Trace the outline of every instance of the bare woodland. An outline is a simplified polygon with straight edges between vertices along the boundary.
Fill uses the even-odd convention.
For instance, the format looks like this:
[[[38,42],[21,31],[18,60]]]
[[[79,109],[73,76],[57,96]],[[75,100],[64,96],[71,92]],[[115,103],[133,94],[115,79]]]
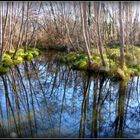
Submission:
[[[67,47],[67,51],[74,50],[84,50],[87,54],[90,63],[91,51],[99,52],[101,56],[102,63],[105,67],[105,61],[103,55],[103,53],[107,44],[120,44],[120,58],[122,65],[124,61],[124,50],[129,51],[129,46],[138,45],[140,44],[139,39],[140,35],[139,28],[139,11],[135,8],[136,4],[131,2],[102,2],[98,1],[94,2],[77,2],[39,2],[13,2],[0,2],[0,26],[1,30],[0,41],[0,62],[2,57],[2,56],[6,50],[11,50],[11,48],[15,48],[14,57],[18,49],[23,45],[26,51],[28,46],[32,46],[42,48],[47,48],[51,46],[62,46]]]
[[[123,137],[125,133],[128,138],[131,133],[135,138],[137,132],[139,136],[139,119],[140,63],[140,19],[139,15],[140,11],[138,2],[124,2],[120,1],[116,2],[110,1],[85,1],[87,2],[73,1],[66,2],[60,1],[19,1],[0,1],[0,86],[0,120],[0,136],[8,137],[8,135],[16,135],[11,137],[25,137],[29,135],[34,138],[40,133],[47,137],[59,136],[61,138],[65,135],[75,137],[75,131],[81,137],[114,137]],[[8,130],[4,132],[6,126]],[[27,135],[23,134],[27,131]],[[117,80],[123,80],[118,82]]]

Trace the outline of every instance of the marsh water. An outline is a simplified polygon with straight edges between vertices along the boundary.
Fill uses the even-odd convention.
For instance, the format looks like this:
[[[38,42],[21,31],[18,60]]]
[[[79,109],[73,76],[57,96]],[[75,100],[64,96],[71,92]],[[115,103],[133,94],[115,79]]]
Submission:
[[[18,137],[36,137],[55,138],[53,137],[62,138],[74,138],[83,137],[87,138],[96,137],[102,138],[113,137],[123,137],[128,138],[132,137],[136,138],[140,137],[140,77],[132,77],[127,83],[123,82],[113,81],[103,76],[89,74],[71,69],[67,66],[62,64],[55,59],[59,56],[64,54],[45,53],[44,55],[30,62],[23,63],[16,67],[10,69],[8,74],[0,77],[0,137],[11,137],[12,133],[16,133]]]

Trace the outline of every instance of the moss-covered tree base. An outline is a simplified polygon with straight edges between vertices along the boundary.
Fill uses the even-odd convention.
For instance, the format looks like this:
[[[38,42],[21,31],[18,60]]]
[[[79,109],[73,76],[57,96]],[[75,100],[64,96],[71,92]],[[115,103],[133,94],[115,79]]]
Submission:
[[[107,76],[121,80],[128,80],[130,77],[135,76],[139,76],[140,74],[140,59],[139,57],[140,51],[139,47],[134,50],[135,54],[135,58],[132,54],[128,53],[125,52],[125,62],[121,68],[119,62],[120,62],[120,58],[119,53],[120,53],[118,48],[114,49],[107,48],[107,53],[105,54],[104,55],[106,66],[104,66],[102,65],[100,55],[96,53],[92,53],[91,64],[89,68],[88,65],[88,59],[85,53],[83,52],[71,52],[68,54],[67,54],[61,58],[61,62],[66,64],[70,66],[73,69],[78,70],[82,70],[91,71],[95,73],[99,73],[101,74],[105,73]]]

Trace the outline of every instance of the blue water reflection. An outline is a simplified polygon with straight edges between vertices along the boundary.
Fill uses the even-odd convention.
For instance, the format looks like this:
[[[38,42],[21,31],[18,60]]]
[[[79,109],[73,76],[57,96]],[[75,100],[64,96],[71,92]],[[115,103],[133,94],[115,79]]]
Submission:
[[[94,137],[139,137],[140,127],[140,82],[139,77],[134,77],[126,83],[122,82],[113,81],[102,76],[98,77],[97,75],[92,76],[83,72],[71,70],[68,66],[65,66],[54,60],[57,56],[51,54],[47,54],[31,62],[25,63],[17,67],[10,69],[9,73],[5,76],[1,77],[0,84],[0,118],[1,126],[0,131],[1,137],[9,137],[11,132],[16,132],[19,137],[60,137],[64,138],[87,137],[87,138]]]

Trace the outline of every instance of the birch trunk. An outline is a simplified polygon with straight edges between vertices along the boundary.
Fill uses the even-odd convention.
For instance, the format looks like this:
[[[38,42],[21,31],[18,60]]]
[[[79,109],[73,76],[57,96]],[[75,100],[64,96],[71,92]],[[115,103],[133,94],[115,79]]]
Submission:
[[[89,67],[90,67],[91,59],[90,47],[88,42],[87,29],[87,19],[86,21],[87,17],[86,10],[86,6],[87,6],[85,2],[82,2],[81,5],[81,9],[82,23],[82,27],[84,40],[86,45],[86,49],[88,58]]]
[[[122,2],[119,2],[119,17],[120,31],[120,46],[121,44],[120,49],[120,65],[123,69],[124,59],[124,33],[123,20],[123,6]]]
[[[97,22],[96,20],[97,24],[98,40],[98,45],[101,58],[102,64],[104,67],[106,65],[105,62],[103,55],[103,50],[102,49],[103,47],[101,33],[100,26],[99,22],[100,24],[100,19],[101,13],[100,15],[101,9],[101,3],[99,2],[97,2]]]

